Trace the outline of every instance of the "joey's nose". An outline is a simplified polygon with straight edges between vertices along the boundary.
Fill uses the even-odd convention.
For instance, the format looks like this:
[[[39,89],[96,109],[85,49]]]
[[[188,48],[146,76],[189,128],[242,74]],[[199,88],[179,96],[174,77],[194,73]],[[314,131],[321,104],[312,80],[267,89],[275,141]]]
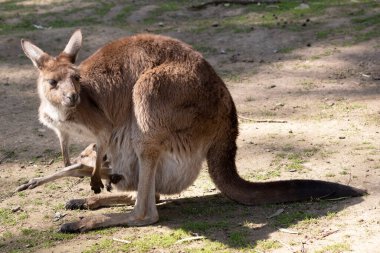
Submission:
[[[77,93],[70,93],[66,95],[66,98],[71,102],[69,103],[74,104],[78,101],[79,95]]]

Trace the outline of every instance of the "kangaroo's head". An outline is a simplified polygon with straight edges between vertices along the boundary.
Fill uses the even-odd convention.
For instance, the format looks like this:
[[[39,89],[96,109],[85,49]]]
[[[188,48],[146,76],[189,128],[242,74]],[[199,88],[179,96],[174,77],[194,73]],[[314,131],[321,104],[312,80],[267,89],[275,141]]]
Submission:
[[[39,71],[38,86],[38,90],[41,100],[48,102],[56,108],[65,110],[74,108],[80,103],[80,76],[78,68],[74,65],[77,55],[82,43],[82,35],[80,29],[74,32],[64,50],[56,57],[50,56],[32,43],[26,40],[21,40],[21,44],[24,52],[38,70]]]

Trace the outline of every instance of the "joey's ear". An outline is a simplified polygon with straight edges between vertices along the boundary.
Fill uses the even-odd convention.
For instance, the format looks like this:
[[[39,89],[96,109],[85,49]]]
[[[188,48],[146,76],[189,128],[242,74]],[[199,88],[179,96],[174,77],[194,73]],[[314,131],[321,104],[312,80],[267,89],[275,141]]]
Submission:
[[[22,39],[21,41],[21,45],[23,50],[25,54],[32,62],[34,66],[40,69],[42,68],[43,62],[46,58],[47,54],[44,52],[39,48],[32,43],[26,40]]]
[[[70,59],[72,63],[74,63],[77,57],[77,55],[82,45],[82,34],[80,29],[79,29],[74,32],[65,48],[63,52],[64,53],[69,56]]]

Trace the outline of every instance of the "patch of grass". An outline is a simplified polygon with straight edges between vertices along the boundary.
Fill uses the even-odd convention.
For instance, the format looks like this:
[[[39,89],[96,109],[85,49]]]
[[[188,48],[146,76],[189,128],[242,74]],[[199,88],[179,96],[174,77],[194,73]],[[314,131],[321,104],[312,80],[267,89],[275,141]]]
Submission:
[[[305,224],[310,222],[315,216],[314,214],[308,213],[301,211],[296,211],[292,212],[289,212],[283,213],[275,217],[273,222],[276,227],[281,227],[285,228],[290,227],[294,225],[299,222],[303,222]]]
[[[309,80],[304,80],[300,82],[299,85],[300,85],[304,88],[303,89],[307,90],[311,90],[311,89],[315,88],[316,85],[315,85],[313,81]]]
[[[253,249],[259,252],[268,252],[266,251],[277,249],[282,247],[282,246],[279,242],[275,240],[268,239],[266,240],[260,240],[256,242],[254,247]]]
[[[334,177],[337,176],[333,173],[326,173],[325,176],[328,177]]]
[[[202,45],[198,44],[195,44],[194,46],[193,44],[193,48],[198,51],[204,54],[213,54],[217,53],[217,49],[212,47],[207,46],[203,44]]]
[[[347,251],[350,251],[350,245],[348,243],[344,242],[345,243],[337,243],[326,246],[314,252],[317,253],[327,253],[325,252],[332,253],[339,253]]]
[[[136,9],[135,6],[131,5],[127,5],[115,16],[114,21],[117,23],[121,24],[125,24],[127,17]]]
[[[131,243],[119,245],[110,239],[104,239],[84,251],[84,253],[105,252],[149,252],[153,250],[162,249],[167,249],[171,247],[177,241],[185,237],[189,237],[190,235],[184,231],[179,229],[170,233],[150,234],[138,239],[132,238],[122,238],[131,241]]]
[[[27,217],[28,219],[28,214],[24,212],[17,212],[15,213],[11,210],[7,208],[0,208],[0,224],[5,225],[13,226],[17,224],[18,221],[25,220]]]
[[[150,12],[148,17],[143,20],[144,24],[149,25],[153,24],[157,22],[158,22],[158,18],[164,14],[164,13],[178,10],[180,5],[179,4],[177,1],[166,1],[163,3],[159,4],[158,8],[155,9]]]
[[[228,240],[230,245],[231,245],[234,247],[243,247],[245,248],[250,246],[250,243],[247,237],[247,233],[245,233],[241,231],[234,231],[229,234],[229,238]]]
[[[185,223],[181,226],[183,230],[194,232],[204,232],[210,230],[221,229],[228,228],[230,224],[229,223],[224,221],[216,222],[206,222],[204,221],[200,222],[196,221],[192,222],[190,221]]]
[[[289,53],[295,49],[291,47],[285,47],[280,49],[277,51],[280,53]]]
[[[332,33],[331,30],[321,30],[323,31],[318,31],[316,34],[316,38],[319,39],[325,39]]]

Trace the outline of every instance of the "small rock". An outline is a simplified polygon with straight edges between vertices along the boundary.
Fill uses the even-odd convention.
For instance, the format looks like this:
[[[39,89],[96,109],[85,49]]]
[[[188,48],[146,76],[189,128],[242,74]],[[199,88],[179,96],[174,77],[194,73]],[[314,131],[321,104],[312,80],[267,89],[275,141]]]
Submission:
[[[226,51],[223,49],[221,49],[220,52],[220,54],[226,54]]]
[[[294,8],[300,10],[308,9],[311,7],[309,5],[305,3],[302,3],[298,6]]]
[[[22,209],[21,208],[20,206],[17,206],[11,209],[12,212],[16,212]]]
[[[219,25],[219,23],[218,22],[214,22],[212,25],[212,27],[218,27]]]
[[[289,133],[292,134],[294,132],[291,130],[289,130]]]
[[[42,128],[39,128],[38,131],[39,132],[43,133],[46,132],[46,129]]]
[[[158,25],[158,26],[163,27],[164,25],[164,23],[163,22],[159,22]]]
[[[277,105],[276,103],[276,107],[282,107],[286,104],[282,103],[278,103]]]
[[[33,246],[30,244],[25,245],[26,248],[31,248]]]
[[[268,86],[268,89],[271,89],[276,87],[276,85],[272,85]]]
[[[54,216],[53,221],[57,221],[61,219],[67,215],[65,214],[61,214],[60,212],[56,212]]]
[[[347,137],[343,136],[339,136],[339,139],[345,139]]]
[[[298,170],[294,169],[290,169],[289,172],[296,172]]]
[[[24,169],[25,167],[25,165],[21,165],[20,168]]]

